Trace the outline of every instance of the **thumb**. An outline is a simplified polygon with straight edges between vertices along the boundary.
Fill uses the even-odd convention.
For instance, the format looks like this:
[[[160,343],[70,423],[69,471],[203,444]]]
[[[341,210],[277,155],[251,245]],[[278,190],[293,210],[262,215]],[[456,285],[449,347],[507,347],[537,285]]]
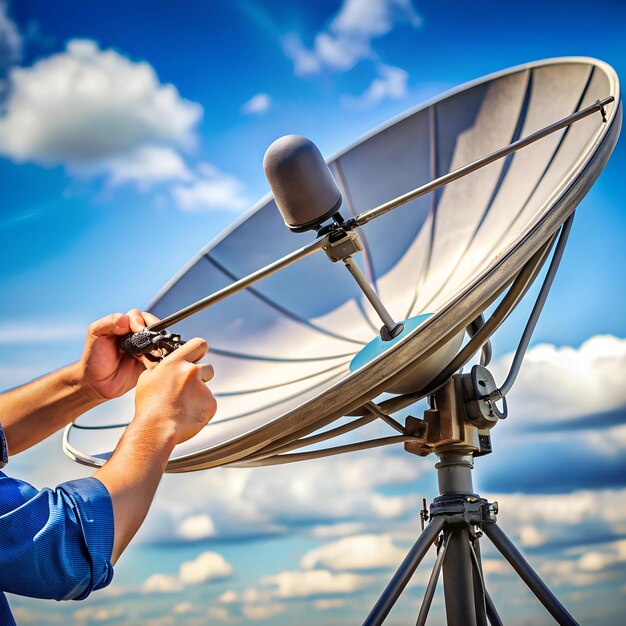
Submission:
[[[162,363],[175,361],[178,360],[183,360],[194,363],[206,355],[208,351],[208,344],[203,338],[195,337],[188,341],[178,349],[168,355],[163,359]]]
[[[121,336],[129,333],[131,329],[129,316],[125,314],[117,313],[115,314],[111,314],[92,323],[89,327],[89,334],[95,337],[110,335],[116,335]]]

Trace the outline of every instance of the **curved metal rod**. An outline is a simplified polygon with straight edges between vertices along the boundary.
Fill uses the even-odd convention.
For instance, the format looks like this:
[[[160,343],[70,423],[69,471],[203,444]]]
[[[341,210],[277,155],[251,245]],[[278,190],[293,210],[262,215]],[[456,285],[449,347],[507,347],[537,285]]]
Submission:
[[[268,265],[192,304],[164,318],[158,322],[149,326],[148,330],[157,332],[194,314],[244,289],[262,279],[321,249],[328,243],[328,237],[324,236]]]
[[[562,227],[560,235],[549,267],[540,291],[517,348],[508,374],[504,382],[497,391],[497,395],[502,398],[507,394],[510,390],[516,379],[531,338],[553,282],[555,276],[558,269],[573,222],[575,213],[572,213],[568,218]]]
[[[598,111],[602,112],[605,105],[614,101],[614,96],[609,96],[589,106],[538,131],[455,170],[383,204],[362,213],[347,221],[349,225],[361,226],[378,217],[404,204],[440,188],[504,157],[584,118]]]
[[[482,313],[468,325],[466,330],[470,338],[470,339],[484,326],[485,322],[484,316]],[[481,354],[480,363],[482,366],[486,366],[490,363],[492,355],[492,350],[490,341],[488,339],[483,345]]]
[[[416,626],[426,626],[426,622],[435,592],[436,588],[451,536],[451,530],[446,530],[444,536],[443,544],[439,550],[427,586],[417,619]]]
[[[367,425],[378,418],[374,415],[369,413],[346,424],[310,436],[295,440],[285,444],[271,445],[252,455],[246,458],[245,461],[256,461],[276,456],[280,454],[328,440],[347,433]]]
[[[453,374],[482,347],[487,343],[490,335],[497,329],[527,291],[539,272],[555,238],[554,236],[535,253],[518,274],[505,296],[487,322],[483,323],[470,340],[441,374],[423,391],[413,394],[406,394],[376,404],[369,402],[362,406],[366,413],[355,413],[367,421],[360,423],[358,419],[348,424],[322,433],[297,440],[284,445],[267,449],[250,457],[238,466],[268,465],[322,457],[337,453],[338,448],[281,456],[282,453],[317,443],[348,432],[373,421],[372,413],[387,415],[403,408],[430,394]],[[348,445],[349,450],[342,446],[342,451],[353,451],[375,446],[363,446],[366,442]],[[402,441],[402,437],[391,437],[393,443]],[[374,405],[377,411],[372,411],[370,404]]]
[[[394,397],[379,403],[380,408],[387,413],[392,414],[406,407],[431,394],[465,364],[475,354],[502,323],[528,290],[538,274],[553,242],[554,236],[540,248],[523,267],[514,280],[506,294],[492,315],[441,373],[426,387],[419,391]],[[351,413],[351,415],[362,415],[362,410]]]
[[[289,454],[281,454],[257,461],[243,462],[237,462],[227,465],[231,467],[254,467],[283,464],[332,456],[345,453],[363,450],[410,441],[420,440],[416,437],[407,435],[398,435],[345,445],[314,451]]]
[[[359,214],[345,223],[347,228],[361,226],[378,217],[421,196],[436,190],[456,180],[515,152],[520,149],[529,145],[598,111],[602,113],[604,120],[604,106],[614,101],[614,96],[609,96],[528,136],[472,162],[383,204]],[[328,242],[328,236],[324,236],[216,292],[176,312],[149,326],[148,330],[158,332],[246,288],[260,280],[323,248]]]

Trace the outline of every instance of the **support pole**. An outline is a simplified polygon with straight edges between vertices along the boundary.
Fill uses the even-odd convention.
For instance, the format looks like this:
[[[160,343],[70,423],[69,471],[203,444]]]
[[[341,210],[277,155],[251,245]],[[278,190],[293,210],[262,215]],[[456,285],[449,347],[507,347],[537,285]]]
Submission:
[[[578,626],[578,624],[531,567],[516,547],[496,523],[484,524],[483,530],[498,550],[510,564],[542,604],[550,613],[560,626]]]
[[[473,573],[468,532],[467,528],[455,528],[451,534],[449,546],[443,566],[444,593],[447,621],[448,626],[477,626],[474,594]]]
[[[392,579],[365,621],[362,626],[380,626],[391,610],[420,563],[428,551],[433,545],[435,539],[443,528],[445,522],[442,517],[435,517],[424,530],[394,575]]]

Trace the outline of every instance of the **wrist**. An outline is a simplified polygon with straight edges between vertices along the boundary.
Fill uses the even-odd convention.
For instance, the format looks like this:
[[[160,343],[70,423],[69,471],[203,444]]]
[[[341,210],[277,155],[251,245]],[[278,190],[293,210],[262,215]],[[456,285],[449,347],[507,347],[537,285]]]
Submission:
[[[100,404],[106,400],[103,396],[96,391],[88,382],[85,376],[85,369],[80,360],[62,369],[64,382],[80,400],[84,403],[87,408],[92,408]]]
[[[150,413],[142,413],[140,412],[135,414],[133,419],[127,428],[127,432],[132,439],[139,442],[150,450],[150,453],[160,455],[166,464],[178,440],[175,425],[167,422]]]

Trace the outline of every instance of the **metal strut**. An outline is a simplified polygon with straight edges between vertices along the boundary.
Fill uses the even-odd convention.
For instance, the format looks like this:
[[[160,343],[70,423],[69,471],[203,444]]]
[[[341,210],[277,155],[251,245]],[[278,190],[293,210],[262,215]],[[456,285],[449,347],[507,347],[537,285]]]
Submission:
[[[344,222],[334,224],[333,231],[341,230],[347,237],[356,228],[404,204],[444,186],[515,152],[553,133],[579,121],[596,112],[600,112],[603,122],[607,122],[605,106],[614,101],[614,96],[609,96],[532,134],[427,183],[394,199],[359,214]],[[328,248],[330,243],[329,234],[325,234],[309,244],[295,251],[220,290],[201,299],[149,326],[147,330],[158,332],[230,296],[251,286],[251,285],[317,251]],[[390,315],[387,322],[391,323],[392,319]]]
[[[513,567],[519,576],[560,626],[579,626],[573,618],[538,576],[497,523],[497,503],[492,503],[472,493],[471,470],[473,466],[471,456],[454,453],[442,453],[438,464],[440,491],[441,495],[434,500],[430,508],[431,521],[419,537],[394,575],[362,626],[381,626],[430,548],[437,545],[437,556],[426,588],[415,626],[425,626],[440,574],[443,570],[447,622],[449,626],[488,626],[501,626],[502,622],[485,585],[480,559],[479,539],[484,532],[496,548]]]

